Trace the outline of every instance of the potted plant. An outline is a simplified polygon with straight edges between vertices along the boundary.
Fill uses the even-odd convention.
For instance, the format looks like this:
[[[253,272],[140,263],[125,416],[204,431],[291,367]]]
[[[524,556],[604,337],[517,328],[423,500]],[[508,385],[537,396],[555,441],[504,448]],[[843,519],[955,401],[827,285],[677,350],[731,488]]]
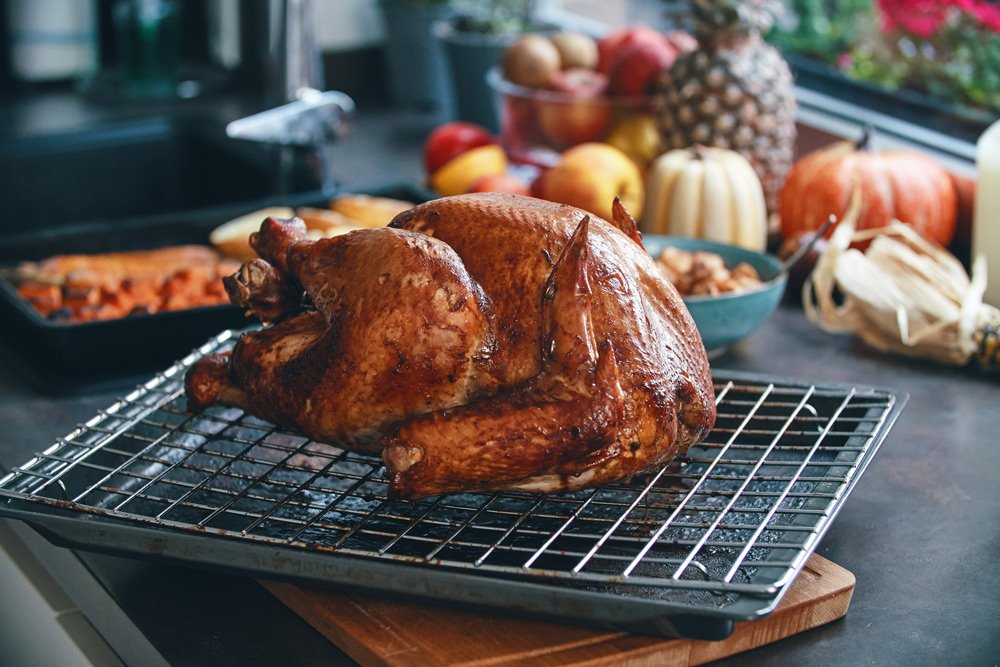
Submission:
[[[456,0],[379,0],[379,7],[385,30],[385,53],[390,94],[395,105],[439,113],[446,117],[452,116],[453,94],[442,44],[435,38],[434,25],[454,14],[456,10]]]
[[[989,0],[946,0],[916,3],[909,0],[833,0],[818,4],[810,0],[791,0],[782,21],[767,39],[784,51],[800,85],[919,124],[931,123],[955,136],[974,141],[1000,111],[1000,6]]]
[[[504,49],[523,33],[550,29],[555,27],[539,19],[540,5],[545,4],[544,0],[493,0],[492,2],[467,4],[449,18],[435,25],[435,33],[444,46],[445,59],[450,75],[455,104],[455,114],[458,119],[477,123],[495,132],[499,132],[499,120],[493,93],[486,81],[486,72],[500,62]]]

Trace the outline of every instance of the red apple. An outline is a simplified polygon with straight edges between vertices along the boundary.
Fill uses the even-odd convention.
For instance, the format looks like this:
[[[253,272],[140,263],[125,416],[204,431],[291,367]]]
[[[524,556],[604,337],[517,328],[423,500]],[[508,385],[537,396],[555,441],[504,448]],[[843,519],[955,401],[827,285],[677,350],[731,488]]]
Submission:
[[[550,88],[557,91],[578,97],[593,98],[604,94],[608,85],[608,77],[604,74],[595,70],[582,68],[572,68],[562,70],[553,75],[550,80]]]
[[[501,116],[502,135],[505,141],[511,137],[528,140],[532,140],[537,133],[535,127],[536,104],[535,100],[528,97],[522,97],[515,95],[507,95],[503,101],[503,110]]]
[[[606,75],[592,70],[574,68],[559,72],[550,82],[550,86],[562,94],[562,99],[543,99],[539,101],[537,113],[538,125],[544,140],[555,148],[560,149],[581,143],[603,139],[609,131],[614,120],[612,106],[604,95],[608,81]]]
[[[661,43],[665,41],[664,35],[651,28],[640,26],[627,28],[620,28],[609,33],[598,41],[598,71],[609,73],[612,62],[619,51],[633,44],[646,42]]]
[[[641,96],[649,93],[662,72],[672,64],[677,57],[678,51],[664,38],[657,42],[649,41],[638,42],[622,48],[614,57],[609,72],[609,92],[614,95],[627,96]]]
[[[486,176],[476,182],[472,187],[470,192],[490,192],[505,193],[523,195],[530,195],[531,193],[529,185],[518,177],[508,173]]]
[[[504,98],[501,114],[501,135],[502,143],[509,156],[516,162],[523,162],[534,146],[542,141],[537,118],[537,104],[535,100],[514,95],[509,95]]]
[[[432,175],[445,164],[459,155],[479,146],[494,144],[496,140],[488,130],[474,123],[456,121],[443,124],[434,129],[426,140],[424,147],[424,166],[427,174]]]
[[[538,110],[538,125],[545,139],[556,148],[560,149],[587,142],[601,140],[609,133],[614,121],[614,113],[610,101],[605,97],[591,97],[569,98],[565,101],[541,101]]]

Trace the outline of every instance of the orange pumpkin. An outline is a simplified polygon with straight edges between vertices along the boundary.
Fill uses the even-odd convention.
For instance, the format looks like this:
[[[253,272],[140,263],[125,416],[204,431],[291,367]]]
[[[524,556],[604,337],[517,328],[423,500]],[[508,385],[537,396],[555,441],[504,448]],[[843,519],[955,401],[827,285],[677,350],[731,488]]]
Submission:
[[[928,238],[947,247],[955,233],[957,213],[957,195],[952,177],[935,161],[921,152],[906,149],[879,151],[870,150],[867,132],[860,143],[845,141],[809,153],[796,162],[787,177],[780,193],[780,211],[782,237],[789,239],[820,227],[831,213],[842,219],[848,207],[855,187],[860,187],[861,209],[857,226],[858,230],[883,227],[894,218],[912,226]]]

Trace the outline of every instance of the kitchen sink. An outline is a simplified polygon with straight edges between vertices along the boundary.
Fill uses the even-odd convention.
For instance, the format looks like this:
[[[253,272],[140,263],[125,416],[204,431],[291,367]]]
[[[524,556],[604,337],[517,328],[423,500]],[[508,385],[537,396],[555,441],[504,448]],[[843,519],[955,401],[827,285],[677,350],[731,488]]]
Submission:
[[[270,147],[228,139],[223,128],[176,118],[153,118],[94,127],[83,131],[8,141],[0,144],[0,179],[4,193],[4,215],[0,220],[0,235],[18,234],[35,229],[83,221],[124,219],[213,207],[277,194],[276,155]],[[293,189],[305,191],[310,187],[300,175],[293,175]]]

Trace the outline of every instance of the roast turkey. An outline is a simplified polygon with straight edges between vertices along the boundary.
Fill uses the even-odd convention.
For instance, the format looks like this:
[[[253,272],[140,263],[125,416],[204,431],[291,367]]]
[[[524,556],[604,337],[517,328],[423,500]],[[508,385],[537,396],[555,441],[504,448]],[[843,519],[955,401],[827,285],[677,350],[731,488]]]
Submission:
[[[610,223],[569,206],[514,195],[476,194],[436,199],[398,215],[388,228],[360,230],[329,239],[308,240],[302,221],[267,219],[250,240],[259,256],[226,281],[231,300],[271,324],[241,336],[230,354],[204,357],[187,372],[186,391],[191,411],[216,403],[228,404],[316,439],[350,448],[382,451],[391,495],[408,499],[453,492],[510,489],[549,492],[572,490],[624,479],[669,461],[707,433],[715,421],[714,393],[704,346],[681,299],[644,250],[634,221],[619,203]]]

